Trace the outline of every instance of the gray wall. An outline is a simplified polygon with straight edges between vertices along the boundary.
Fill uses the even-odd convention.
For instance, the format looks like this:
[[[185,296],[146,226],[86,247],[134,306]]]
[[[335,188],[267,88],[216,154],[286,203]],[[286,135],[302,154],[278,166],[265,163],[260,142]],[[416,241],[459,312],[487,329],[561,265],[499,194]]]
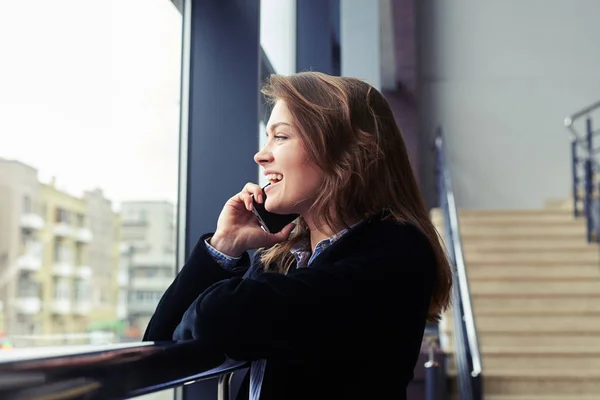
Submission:
[[[600,0],[422,0],[419,12],[421,101],[420,105],[422,136],[427,145],[422,147],[429,151],[435,127],[442,124],[446,131],[458,205],[464,208],[540,208],[544,201],[551,198],[568,198],[570,194],[570,153],[567,134],[562,124],[565,116],[600,98]],[[431,157],[424,157],[423,171],[428,196],[432,194]]]

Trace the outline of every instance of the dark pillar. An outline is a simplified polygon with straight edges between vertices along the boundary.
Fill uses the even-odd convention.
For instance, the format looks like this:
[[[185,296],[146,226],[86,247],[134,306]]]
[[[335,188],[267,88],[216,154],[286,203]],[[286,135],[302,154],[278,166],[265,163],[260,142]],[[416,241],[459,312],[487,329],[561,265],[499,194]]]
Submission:
[[[218,216],[227,199],[242,189],[246,182],[258,180],[258,168],[252,159],[258,148],[259,106],[260,0],[186,0],[184,6],[184,46],[182,84],[182,140],[181,145],[179,242],[181,246],[185,245],[186,258],[201,235],[215,230]],[[183,387],[183,399],[217,399],[217,388],[216,379]]]
[[[334,75],[340,75],[339,19],[339,0],[298,0],[296,17],[297,21],[296,52],[296,72],[311,70]]]
[[[191,39],[187,159],[187,178],[186,253],[188,254],[200,235],[215,229],[218,216],[226,200],[239,191],[248,182],[257,180],[259,170],[252,157],[258,151],[259,102],[259,30],[260,0],[193,0],[192,4]]]

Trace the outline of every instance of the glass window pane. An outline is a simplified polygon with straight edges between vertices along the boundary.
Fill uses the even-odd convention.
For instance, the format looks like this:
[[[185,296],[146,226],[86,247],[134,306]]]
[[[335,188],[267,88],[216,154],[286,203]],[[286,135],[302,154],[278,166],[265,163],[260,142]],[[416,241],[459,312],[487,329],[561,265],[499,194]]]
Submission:
[[[139,341],[160,297],[173,278],[175,269],[175,210],[177,197],[182,16],[170,0],[32,0],[0,2],[0,153],[0,346],[22,348],[127,342]]]

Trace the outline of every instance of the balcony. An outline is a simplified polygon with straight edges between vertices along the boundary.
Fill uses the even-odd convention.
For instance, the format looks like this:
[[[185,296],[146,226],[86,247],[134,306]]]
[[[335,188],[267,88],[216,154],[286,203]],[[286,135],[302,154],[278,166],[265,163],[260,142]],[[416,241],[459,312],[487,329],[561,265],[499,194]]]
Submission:
[[[31,213],[27,213],[20,216],[20,226],[24,229],[40,231],[44,226],[44,219],[39,215]]]
[[[69,299],[56,299],[56,298],[52,300],[51,305],[51,309],[54,314],[63,315],[67,315],[71,313],[71,303]]]
[[[15,306],[17,313],[25,315],[33,315],[38,314],[41,310],[41,299],[36,296],[25,296],[23,297],[17,297],[15,300]]]
[[[127,304],[118,303],[116,311],[117,317],[117,319],[123,320],[127,318],[128,314],[128,309]]]
[[[53,231],[55,236],[65,238],[71,238],[73,234],[73,230],[72,230],[71,226],[66,223],[62,222],[57,222],[54,227]]]
[[[18,269],[25,271],[37,271],[41,269],[42,264],[43,244],[37,241],[28,241],[24,248],[24,254],[20,256],[17,260],[17,265]]]
[[[129,284],[129,276],[127,272],[128,271],[119,271],[117,276],[118,284],[119,287],[127,287]]]
[[[73,269],[72,265],[68,262],[60,261],[56,261],[53,266],[53,274],[56,276],[68,278],[72,276],[73,274]]]
[[[36,272],[40,270],[42,266],[42,259],[40,255],[28,253],[21,256],[17,259],[17,266],[19,270]]]
[[[92,231],[90,229],[86,228],[76,228],[73,232],[73,236],[76,241],[80,243],[88,244],[92,241],[93,237]]]
[[[174,278],[168,277],[158,276],[156,277],[147,278],[143,277],[136,277],[131,279],[131,290],[144,291],[155,291],[162,292],[166,290],[172,282]]]
[[[131,265],[134,267],[148,267],[167,268],[174,273],[175,269],[175,257],[174,253],[168,253],[140,252],[134,252],[131,261]]]
[[[75,276],[81,279],[86,280],[91,280],[92,278],[93,272],[91,267],[89,266],[80,266],[75,269]]]
[[[127,310],[129,314],[135,314],[152,315],[155,311],[159,300],[154,301],[131,299],[128,304]]]
[[[74,309],[73,310],[75,314],[80,315],[88,315],[90,312],[92,307],[91,302],[90,300],[77,300],[74,305]]]

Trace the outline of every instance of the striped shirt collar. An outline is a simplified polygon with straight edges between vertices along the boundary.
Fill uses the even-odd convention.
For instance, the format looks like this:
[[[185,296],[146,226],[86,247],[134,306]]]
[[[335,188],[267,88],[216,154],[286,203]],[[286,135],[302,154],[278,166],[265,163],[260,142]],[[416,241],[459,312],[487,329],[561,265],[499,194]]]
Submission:
[[[364,221],[360,221],[349,228],[344,229],[328,238],[322,240],[315,245],[315,250],[311,255],[310,240],[305,240],[297,244],[290,250],[297,262],[297,268],[300,268],[310,266],[313,261],[326,249],[354,228]]]

